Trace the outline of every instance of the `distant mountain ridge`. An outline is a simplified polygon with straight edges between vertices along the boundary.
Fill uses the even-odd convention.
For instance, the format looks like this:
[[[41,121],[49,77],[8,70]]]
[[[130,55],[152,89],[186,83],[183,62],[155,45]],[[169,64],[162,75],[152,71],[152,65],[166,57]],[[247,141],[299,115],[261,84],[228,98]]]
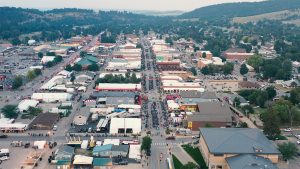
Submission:
[[[179,18],[190,19],[190,18],[211,19],[228,18],[249,16],[262,14],[286,10],[290,10],[299,9],[300,7],[300,0],[267,0],[269,1],[253,2],[247,2],[231,3],[227,3],[209,6],[196,9],[190,12],[185,13],[177,17]]]

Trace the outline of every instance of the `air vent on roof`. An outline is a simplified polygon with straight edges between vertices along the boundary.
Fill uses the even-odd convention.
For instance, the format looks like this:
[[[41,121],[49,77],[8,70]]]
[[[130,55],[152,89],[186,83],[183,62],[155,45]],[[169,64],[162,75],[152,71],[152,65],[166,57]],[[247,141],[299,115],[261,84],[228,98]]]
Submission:
[[[263,150],[261,147],[257,146],[253,146],[253,149],[255,153],[261,153]]]

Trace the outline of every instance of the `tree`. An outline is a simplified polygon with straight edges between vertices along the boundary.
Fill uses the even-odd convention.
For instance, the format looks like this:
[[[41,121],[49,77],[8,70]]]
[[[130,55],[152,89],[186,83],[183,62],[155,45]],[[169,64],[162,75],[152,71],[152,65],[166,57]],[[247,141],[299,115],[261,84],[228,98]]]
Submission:
[[[190,70],[195,77],[197,75],[197,71],[195,67],[192,67]]]
[[[6,118],[17,118],[18,114],[17,105],[5,105],[1,110],[1,111],[4,115]]]
[[[52,61],[48,61],[47,63],[46,61],[46,67],[52,67],[54,65]]]
[[[268,93],[268,98],[269,100],[273,99],[276,95],[277,94],[275,89],[274,86],[270,86],[266,88],[266,92]]]
[[[81,71],[82,70],[82,66],[78,64],[74,64],[73,69],[75,71]]]
[[[36,77],[36,75],[34,71],[35,70],[29,70],[27,73],[26,78],[27,76],[27,79],[31,81],[32,80]]]
[[[210,73],[210,72],[207,66],[205,66],[205,67],[201,69],[201,73],[205,75],[211,74]]]
[[[188,164],[183,165],[180,169],[198,169],[198,167],[195,163],[191,162],[186,163]]]
[[[206,58],[207,54],[206,56],[206,52],[203,52],[202,54],[202,58]]]
[[[33,107],[29,107],[28,112],[31,116],[36,116],[44,111],[40,108]]]
[[[259,72],[259,68],[263,62],[263,58],[259,55],[254,55],[250,57],[247,61],[248,64],[253,67],[256,72]]]
[[[143,137],[142,141],[141,150],[143,150],[147,152],[150,152],[152,141],[151,137],[150,136],[147,136]]]
[[[86,56],[87,54],[87,52],[83,51],[80,52],[80,57],[82,57],[82,58]]]
[[[254,113],[254,110],[252,106],[250,105],[246,105],[242,107],[243,112],[247,114],[249,113],[253,114],[251,113]]]
[[[278,145],[278,149],[281,153],[282,155],[284,160],[289,160],[293,158],[295,156],[296,156],[298,149],[298,147],[293,143],[290,142],[286,143],[286,142]]]
[[[17,89],[23,85],[23,78],[20,76],[16,76],[13,81],[12,86],[13,89]]]
[[[242,64],[240,68],[240,74],[243,75],[247,74],[249,70],[246,65],[247,64]]]
[[[65,69],[65,70],[70,71],[72,71],[73,68],[72,67],[70,64],[68,64]]]
[[[240,125],[241,128],[248,128],[248,124],[246,122],[242,122]]]
[[[268,108],[268,110],[261,115],[262,120],[264,124],[263,129],[264,134],[268,135],[266,136],[274,137],[280,135],[279,121],[278,117],[277,117],[275,112],[272,108]]]
[[[21,43],[20,39],[18,38],[14,38],[14,40],[13,38],[11,42],[12,44],[13,45],[20,45]]]
[[[46,56],[56,56],[55,53],[56,52],[48,52],[47,51]]]
[[[96,64],[91,64],[93,65],[89,65],[88,68],[89,71],[99,71],[99,66]]]
[[[42,74],[42,73],[41,69],[34,69],[34,72],[36,76],[38,76]]]
[[[232,63],[228,63],[230,62],[226,63],[223,67],[223,73],[226,75],[231,74],[234,68],[234,64]]]
[[[240,98],[239,97],[235,97],[233,103],[235,106],[236,107],[238,107],[239,106],[241,102],[240,103]]]
[[[42,52],[38,52],[38,57],[41,58],[43,57],[43,53]]]
[[[59,56],[55,56],[54,61],[56,63],[58,63],[62,61],[63,60],[62,56],[58,55]]]

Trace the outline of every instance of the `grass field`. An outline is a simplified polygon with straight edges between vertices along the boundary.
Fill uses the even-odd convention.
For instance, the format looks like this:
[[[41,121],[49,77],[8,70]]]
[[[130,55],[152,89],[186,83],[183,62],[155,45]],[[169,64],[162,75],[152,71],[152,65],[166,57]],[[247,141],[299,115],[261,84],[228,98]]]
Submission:
[[[172,155],[173,162],[174,164],[174,168],[177,169],[181,169],[183,165],[175,155]]]
[[[192,146],[188,145],[182,145],[183,149],[195,160],[200,167],[202,169],[208,169],[208,167],[207,167],[202,155],[199,149],[197,148],[193,148]]]

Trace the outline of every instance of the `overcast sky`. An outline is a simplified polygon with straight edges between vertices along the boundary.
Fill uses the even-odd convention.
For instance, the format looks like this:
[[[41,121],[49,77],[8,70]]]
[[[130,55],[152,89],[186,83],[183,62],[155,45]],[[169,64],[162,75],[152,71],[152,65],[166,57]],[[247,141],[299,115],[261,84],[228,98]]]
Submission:
[[[82,8],[95,9],[99,9],[130,10],[157,10],[161,11],[176,10],[190,11],[196,8],[213,4],[233,2],[241,2],[260,1],[258,0],[0,0],[0,6],[10,6],[28,8],[48,9],[57,8]]]

